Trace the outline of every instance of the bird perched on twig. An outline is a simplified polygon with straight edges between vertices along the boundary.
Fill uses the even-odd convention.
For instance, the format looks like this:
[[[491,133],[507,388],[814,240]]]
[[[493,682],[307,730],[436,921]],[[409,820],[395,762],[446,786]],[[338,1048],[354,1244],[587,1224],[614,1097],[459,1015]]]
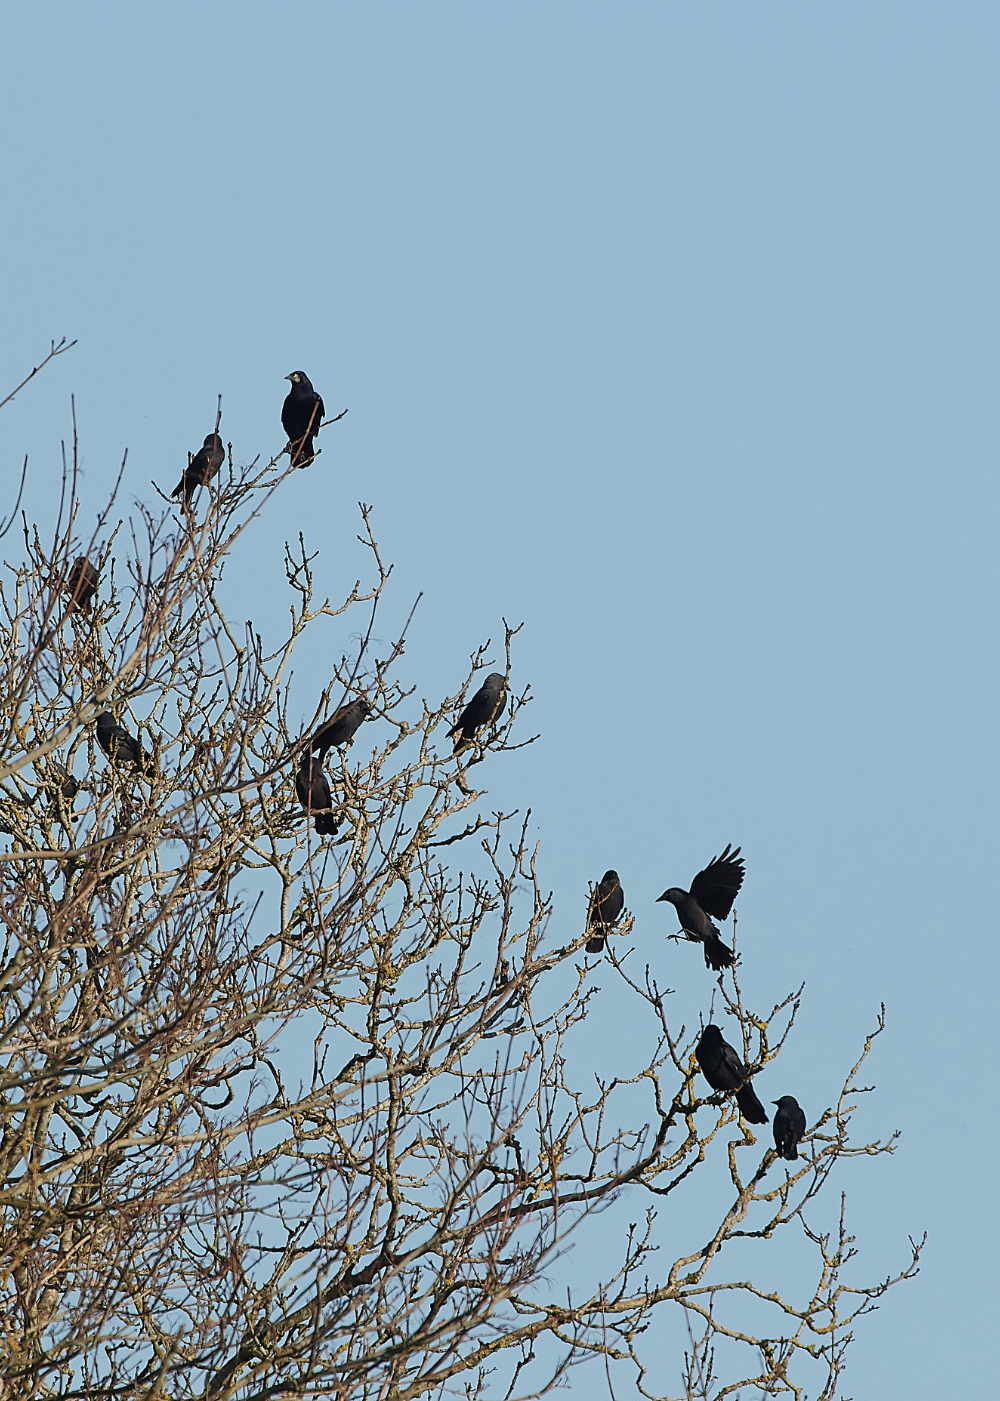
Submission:
[[[291,382],[291,388],[283,404],[281,419],[283,427],[288,437],[290,458],[293,466],[306,466],[316,454],[313,441],[321,426],[325,412],[324,402],[303,371],[296,370],[285,377]]]
[[[449,737],[454,739],[454,752],[459,753],[470,745],[481,728],[492,723],[502,710],[506,699],[506,679],[502,674],[494,673],[489,675],[464,709],[457,722],[449,731]]]
[[[676,907],[682,930],[689,940],[702,942],[706,965],[716,971],[729,967],[735,962],[735,954],[721,940],[710,915],[722,921],[727,918],[744,879],[744,864],[739,847],[732,851],[727,843],[726,849],[694,878],[689,892],[677,887],[668,888],[657,902],[668,901]]]
[[[115,767],[130,765],[139,773],[146,775],[151,774],[153,765],[152,757],[143,750],[139,741],[113,719],[111,712],[103,712],[96,719],[96,734],[99,746]]]
[[[617,872],[609,869],[604,875],[592,894],[587,918],[588,932],[594,931],[585,948],[588,953],[599,954],[604,950],[608,933],[617,922],[624,907],[624,896]]]
[[[179,482],[172,493],[174,497],[183,494],[183,503],[185,507],[189,506],[197,487],[206,485],[217,474],[225,459],[225,451],[217,431],[205,436],[203,447],[192,457]]]
[[[301,761],[296,774],[295,784],[297,797],[306,815],[314,818],[314,829],[319,836],[335,836],[338,828],[332,809],[332,792],[320,758],[314,758],[307,754]]]
[[[791,1161],[798,1160],[797,1147],[806,1129],[806,1119],[803,1111],[794,1097],[787,1095],[773,1102],[778,1109],[773,1121],[773,1131],[775,1144],[779,1157]]]
[[[70,594],[70,601],[67,612],[73,612],[77,607],[87,614],[91,612],[92,604],[99,582],[98,569],[86,557],[78,557],[69,570],[64,585],[65,591]]]
[[[750,1123],[763,1124],[768,1122],[767,1114],[752,1088],[746,1067],[733,1047],[725,1041],[719,1028],[712,1023],[705,1027],[695,1052],[696,1058],[703,1074],[711,1087],[715,1090],[728,1093],[733,1092],[742,1115]]]
[[[357,730],[366,719],[373,708],[365,697],[359,697],[353,701],[338,708],[331,717],[320,726],[314,734],[310,743],[310,749],[318,752],[321,763],[330,748],[345,746],[352,742]]]

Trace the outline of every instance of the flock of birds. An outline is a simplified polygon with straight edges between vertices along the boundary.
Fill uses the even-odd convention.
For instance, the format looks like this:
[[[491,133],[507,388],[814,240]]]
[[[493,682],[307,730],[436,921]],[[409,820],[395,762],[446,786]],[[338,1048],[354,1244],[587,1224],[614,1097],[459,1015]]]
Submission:
[[[728,843],[724,851],[694,877],[690,890],[670,886],[656,902],[669,902],[676,908],[683,936],[702,945],[706,966],[716,972],[733,966],[736,954],[722,940],[713,919],[726,920],[744,880],[745,866],[738,846],[734,851]],[[716,1025],[706,1025],[695,1052],[699,1067],[711,1087],[722,1094],[733,1094],[741,1114],[749,1123],[766,1124],[769,1117],[754,1091],[746,1066]],[[624,895],[617,872],[609,869],[592,892],[588,913],[587,932],[591,935],[585,948],[591,953],[601,953],[624,908]],[[787,1095],[774,1102],[777,1110],[773,1123],[774,1142],[780,1158],[798,1160],[798,1145],[806,1129],[805,1115],[794,1096]]]
[[[723,853],[696,875],[689,890],[671,886],[658,900],[674,904],[684,937],[702,944],[706,965],[715,972],[733,966],[736,955],[722,940],[713,919],[727,920],[744,878],[744,860],[729,844]],[[318,836],[336,836],[338,825],[324,762],[328,750],[347,747],[373,708],[363,696],[339,707],[314,733],[297,768],[295,786],[298,801]],[[746,1066],[716,1025],[706,1025],[696,1048],[697,1063],[711,1088],[721,1094],[733,1094],[743,1117],[752,1124],[766,1124],[769,1117],[754,1091]],[[289,441],[286,449],[294,466],[306,466],[315,458],[315,437],[324,421],[324,402],[302,370],[286,375],[292,386],[283,404],[281,422]],[[496,672],[486,677],[449,732],[457,755],[475,743],[476,736],[502,713],[506,700],[506,677]],[[592,892],[587,919],[587,952],[600,955],[624,908],[624,895],[617,872],[608,870]],[[104,753],[115,767],[128,767],[148,778],[153,772],[154,760],[109,711],[96,718],[96,740]],[[223,465],[225,454],[217,426],[190,461],[173,493],[189,510],[198,487],[207,486]],[[806,1129],[805,1115],[793,1095],[778,1099],[772,1128],[779,1157],[796,1161],[798,1145]],[[70,605],[89,614],[99,582],[98,570],[83,556],[68,571],[65,587],[71,598]]]

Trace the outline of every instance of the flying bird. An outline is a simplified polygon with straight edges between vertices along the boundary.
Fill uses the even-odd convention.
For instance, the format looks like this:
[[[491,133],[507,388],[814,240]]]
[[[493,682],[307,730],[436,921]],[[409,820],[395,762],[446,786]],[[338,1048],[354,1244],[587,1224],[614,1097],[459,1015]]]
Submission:
[[[779,1157],[791,1161],[798,1160],[797,1147],[806,1129],[805,1115],[794,1096],[787,1095],[774,1102],[777,1108],[773,1123],[774,1140]]]
[[[492,722],[502,710],[506,699],[506,679],[502,674],[494,673],[489,675],[464,709],[457,722],[449,732],[449,737],[454,739],[454,752],[459,753],[472,743],[478,730]]]
[[[328,750],[333,747],[341,747],[351,742],[357,730],[371,712],[372,707],[366,698],[360,697],[338,708],[330,719],[324,722],[314,734],[310,743],[310,749],[319,753],[320,763],[324,759]]]
[[[220,438],[217,432],[213,432],[204,438],[204,445],[191,459],[172,495],[176,497],[182,494],[184,507],[189,506],[197,487],[206,485],[217,474],[225,459],[225,452]]]
[[[705,1027],[695,1052],[696,1058],[703,1074],[711,1087],[715,1090],[728,1093],[733,1092],[742,1115],[749,1123],[764,1124],[768,1122],[767,1114],[752,1088],[746,1068],[734,1048],[725,1041],[719,1028],[712,1023]]]
[[[78,557],[69,570],[64,585],[65,591],[70,594],[70,601],[67,612],[72,612],[78,607],[86,614],[91,613],[92,603],[98,586],[99,576],[96,568],[86,557]]]
[[[96,719],[96,734],[99,746],[115,767],[130,765],[140,773],[148,775],[152,770],[152,758],[143,750],[139,741],[113,719],[111,712],[103,712]]]
[[[608,932],[617,923],[624,906],[624,896],[617,872],[609,869],[604,875],[592,895],[588,913],[588,932],[594,931],[586,946],[587,953],[600,954],[604,949]]]
[[[295,370],[285,377],[291,382],[291,388],[284,402],[281,415],[282,425],[288,437],[290,457],[293,466],[305,466],[311,461],[315,453],[313,440],[322,423],[325,412],[323,401],[303,371]]]
[[[314,829],[319,836],[336,836],[338,827],[333,814],[331,789],[326,775],[322,769],[322,758],[314,758],[307,754],[301,761],[296,774],[295,787],[299,802],[308,817],[314,817]]]
[[[668,888],[657,902],[668,901],[676,907],[682,930],[689,940],[702,942],[706,965],[716,971],[729,967],[735,962],[735,954],[721,940],[711,917],[722,920],[727,918],[744,879],[744,863],[738,847],[733,851],[727,843],[727,848],[694,878],[689,892],[676,887]]]

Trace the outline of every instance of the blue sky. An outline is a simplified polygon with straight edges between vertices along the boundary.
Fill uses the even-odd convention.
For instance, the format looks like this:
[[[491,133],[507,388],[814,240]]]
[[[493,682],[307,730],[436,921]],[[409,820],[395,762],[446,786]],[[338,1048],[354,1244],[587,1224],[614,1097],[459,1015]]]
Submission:
[[[0,416],[0,458],[6,478],[31,453],[28,513],[46,521],[75,393],[89,512],[97,511],[127,446],[126,496],[151,499],[151,478],[169,491],[223,396],[223,433],[240,460],[278,449],[285,373],[305,367],[342,423],[322,435],[323,458],[294,481],[229,576],[236,615],[279,626],[280,541],[304,529],[331,595],[357,575],[356,501],[370,502],[385,555],[396,562],[393,627],[423,590],[406,662],[423,695],[454,690],[476,645],[522,619],[514,681],[533,685],[532,723],[543,738],[499,771],[490,798],[533,809],[545,875],[568,933],[580,919],[587,881],[616,866],[646,955],[677,991],[678,1016],[696,1020],[711,991],[696,953],[662,940],[674,927],[654,897],[735,840],[749,861],[739,923],[749,992],[762,1005],[806,979],[804,1012],[784,1061],[807,1111],[826,1103],[884,999],[889,1025],[874,1057],[865,1124],[904,1132],[896,1157],[853,1167],[846,1185],[866,1278],[903,1263],[907,1233],[930,1232],[924,1270],[859,1331],[845,1391],[859,1401],[988,1394],[995,1290],[995,951],[998,235],[997,70],[1000,11],[984,4],[257,4],[6,6],[0,13],[0,189],[0,386],[9,387],[63,333],[79,344]],[[575,1378],[574,1396],[606,1394],[598,1372]],[[304,714],[326,668],[302,670]],[[608,1043],[622,1034],[607,980]]]

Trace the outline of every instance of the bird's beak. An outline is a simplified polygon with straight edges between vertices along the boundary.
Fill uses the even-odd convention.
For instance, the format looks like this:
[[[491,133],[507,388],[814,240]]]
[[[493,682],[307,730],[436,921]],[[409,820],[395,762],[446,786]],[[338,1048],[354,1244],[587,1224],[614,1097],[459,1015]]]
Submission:
[[[772,1101],[771,1103],[776,1107],[777,1107],[779,1102],[777,1101]]]
[[[668,898],[666,893],[665,893],[659,897],[655,903],[665,902]]]
[[[285,380],[292,381],[293,377],[291,374],[285,376]]]

